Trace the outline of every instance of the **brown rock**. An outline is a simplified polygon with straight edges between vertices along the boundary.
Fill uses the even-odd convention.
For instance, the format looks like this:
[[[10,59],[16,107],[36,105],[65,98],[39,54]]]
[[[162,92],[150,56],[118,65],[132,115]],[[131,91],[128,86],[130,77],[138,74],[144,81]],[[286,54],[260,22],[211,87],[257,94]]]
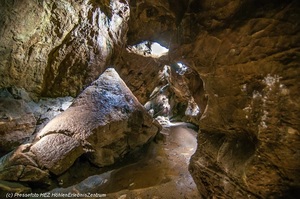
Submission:
[[[144,57],[132,52],[126,50],[122,50],[114,62],[114,65],[116,65],[116,69],[121,77],[132,92],[142,104],[147,103],[149,96],[155,87],[159,84],[160,80],[159,72],[163,69],[163,65],[162,67],[163,60],[158,61],[157,59],[150,57]],[[140,70],[136,70],[137,67]]]
[[[216,13],[221,12],[221,8],[203,13],[193,14],[193,17],[206,18],[203,31],[199,31],[195,42],[184,45],[175,52],[175,56],[188,55],[184,58],[194,67],[204,81],[208,100],[206,111],[199,122],[201,131],[198,137],[198,149],[192,159],[190,169],[200,192],[206,198],[214,197],[237,198],[293,198],[298,192],[300,185],[300,161],[299,110],[299,98],[297,93],[300,88],[298,83],[299,67],[299,49],[300,37],[297,33],[300,29],[298,21],[300,8],[299,3],[294,2],[276,3],[264,2],[262,7],[258,7],[249,1],[233,10],[233,18],[224,12],[224,19],[219,18],[220,24],[209,24],[209,17],[214,18]],[[186,28],[190,24],[186,20]],[[230,20],[230,24],[223,23]],[[216,2],[216,8],[220,5]]]
[[[42,1],[42,2],[26,0],[22,2],[2,2],[0,8],[1,17],[0,18],[1,30],[0,35],[0,80],[0,88],[14,86],[24,88],[33,96],[39,96],[42,94],[50,96],[64,96],[69,95],[76,96],[86,86],[96,79],[104,70],[111,57],[114,47],[122,45],[121,41],[125,40],[127,28],[127,21],[129,17],[129,5],[124,1],[113,1],[111,4],[106,1],[68,1],[64,0],[58,1]]]
[[[141,41],[146,40],[152,40],[157,41],[165,46],[169,48],[171,41],[175,40],[176,35],[175,30],[176,32],[176,16],[171,12],[170,8],[170,4],[177,4],[177,2],[161,1],[144,0],[140,1],[130,1],[130,18],[128,24],[129,28],[128,33],[128,44],[135,44]]]
[[[0,23],[2,28],[0,34],[0,88],[16,85],[36,94],[42,93],[53,96],[57,96],[70,94],[75,95],[91,82],[111,63],[115,65],[121,76],[140,101],[145,102],[158,81],[159,67],[174,62],[181,61],[191,68],[192,73],[175,80],[172,88],[176,91],[178,101],[184,100],[185,94],[191,95],[203,113],[201,120],[196,121],[201,127],[198,138],[198,149],[191,161],[190,169],[200,192],[204,198],[222,197],[231,198],[287,198],[299,195],[299,145],[299,61],[299,31],[300,6],[298,1],[272,1],[230,0],[156,1],[149,0],[131,1],[129,6],[123,1],[100,1],[68,2],[63,0],[47,3],[38,1],[14,2],[3,2],[0,7]],[[120,127],[127,130],[128,126],[117,121],[110,125],[106,125],[107,117],[94,114],[85,115],[79,111],[79,107],[90,108],[82,103],[71,111],[72,115],[58,118],[69,123],[70,127],[64,124],[60,127],[65,135],[72,134],[64,130],[70,128],[80,139],[85,138],[90,142],[84,145],[85,150],[98,151],[89,157],[99,164],[112,162],[116,154],[112,148],[120,152],[125,150],[126,139],[120,135]],[[133,45],[145,40],[158,41],[169,48],[169,54],[165,60],[151,59],[152,64],[147,63],[150,59],[140,58],[125,51],[126,44]],[[97,127],[91,125],[91,131],[81,131],[81,126],[72,120],[74,115],[84,118],[99,118],[105,127],[99,129],[106,132],[111,129],[115,131],[120,144],[112,144],[106,141],[110,136],[99,137]],[[100,139],[109,145],[105,149],[97,147]],[[109,102],[116,102],[109,97],[100,107],[111,106]],[[106,114],[114,118],[122,118],[122,114]],[[80,121],[89,127],[88,119]],[[50,134],[52,129],[48,126],[45,132]],[[119,3],[124,6],[111,6]],[[180,86],[184,82],[189,86]],[[174,106],[175,110],[183,108]],[[128,21],[130,7],[130,17]]]

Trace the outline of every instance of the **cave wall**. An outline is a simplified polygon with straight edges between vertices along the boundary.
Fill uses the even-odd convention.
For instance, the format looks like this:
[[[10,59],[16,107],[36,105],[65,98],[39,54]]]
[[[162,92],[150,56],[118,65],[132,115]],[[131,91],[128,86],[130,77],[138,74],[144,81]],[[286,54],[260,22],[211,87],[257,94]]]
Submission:
[[[182,56],[196,70],[205,83],[205,90],[208,97],[208,103],[206,111],[199,122],[201,131],[198,136],[198,149],[191,161],[190,170],[198,186],[199,191],[204,197],[231,198],[294,198],[299,194],[300,165],[299,102],[298,94],[300,89],[299,81],[300,43],[299,27],[300,11],[299,2],[293,1],[199,1],[199,10],[191,9],[182,20],[181,29],[183,30],[181,44],[171,52],[175,60]]]
[[[88,1],[84,0],[80,1],[33,1],[29,0],[23,1],[7,1],[1,0],[0,35],[0,48],[1,54],[0,65],[1,77],[0,88],[13,86],[25,88],[33,96],[65,96],[69,95],[76,96],[85,87],[99,76],[109,64],[114,48],[123,45],[126,40],[127,22],[129,15],[129,8],[127,3],[122,1]]]
[[[116,68],[120,75],[126,82],[141,102],[145,103],[158,81],[158,73],[164,61],[159,61],[129,53],[126,48],[129,19],[135,20],[134,16],[146,17],[148,11],[141,9],[142,15],[132,11],[135,7],[129,7],[129,2],[116,0],[110,1],[85,0],[77,1],[10,1],[0,0],[0,19],[0,88],[23,88],[36,100],[42,97],[76,96],[107,68],[112,66]],[[173,24],[174,18],[162,27],[161,23],[154,20],[156,31],[160,33]],[[137,37],[138,39],[128,39],[136,43],[148,38]],[[163,20],[166,11],[162,7],[160,11]],[[144,77],[150,75],[152,79]],[[132,27],[132,32],[137,31]],[[135,70],[138,67],[141,71]],[[164,2],[164,6],[169,5]],[[135,29],[140,29],[138,25]]]
[[[141,102],[146,102],[149,95],[159,80],[158,72],[164,64],[180,61],[185,63],[193,72],[184,77],[191,93],[202,110],[203,116],[197,120],[200,127],[198,138],[198,148],[190,162],[190,170],[201,194],[206,198],[293,198],[300,186],[300,145],[299,112],[300,38],[299,30],[300,6],[298,1],[240,0],[211,1],[207,0],[173,1],[132,0],[129,2],[120,0],[42,1],[10,1],[0,0],[0,88],[13,87],[24,88],[32,97],[77,95],[85,87],[94,80],[108,67],[113,65],[129,87]],[[126,44],[133,45],[145,40],[157,41],[169,48],[169,55],[161,59],[146,58],[126,51]]]
[[[299,102],[298,92],[300,88],[298,79],[299,75],[299,48],[300,40],[299,29],[299,1],[228,1],[195,0],[170,2],[169,6],[164,6],[170,13],[166,19],[172,20],[176,25],[164,31],[157,22],[161,19],[161,12],[147,17],[137,17],[129,21],[129,28],[128,41],[134,43],[139,40],[151,39],[166,44],[170,41],[169,61],[174,62],[179,61],[183,62],[197,73],[198,82],[203,81],[204,89],[193,81],[188,82],[189,88],[198,104],[207,105],[199,122],[200,128],[198,136],[198,149],[190,162],[190,170],[201,194],[206,198],[296,198],[299,193],[300,166]],[[149,10],[161,9],[163,3],[144,1],[135,4],[133,12],[145,13]],[[170,34],[168,38],[164,38],[165,31]],[[130,19],[134,16],[145,16],[132,13]],[[139,24],[148,27],[138,29]]]

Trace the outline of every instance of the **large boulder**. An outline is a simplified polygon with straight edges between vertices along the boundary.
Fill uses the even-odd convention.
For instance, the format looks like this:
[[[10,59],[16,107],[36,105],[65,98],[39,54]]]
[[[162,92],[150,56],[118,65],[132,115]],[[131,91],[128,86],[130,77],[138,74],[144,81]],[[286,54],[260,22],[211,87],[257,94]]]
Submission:
[[[158,131],[158,127],[153,124],[153,119],[135,97],[114,69],[107,69],[100,77],[82,92],[67,110],[49,122],[37,135],[36,141],[39,142],[51,134],[57,135],[62,134],[78,141],[88,155],[89,159],[95,164],[99,166],[103,166],[113,164],[116,160],[145,143],[155,136]],[[55,161],[54,156],[52,161]]]
[[[29,182],[34,181],[48,184],[50,173],[57,175],[61,174],[71,167],[77,158],[85,154],[91,162],[98,166],[103,166],[110,165],[130,152],[138,149],[153,138],[160,128],[160,125],[156,122],[153,119],[135,97],[114,69],[107,69],[101,76],[81,93],[67,110],[54,118],[38,133],[32,143],[21,145],[15,150],[0,159],[0,180],[24,181]]]

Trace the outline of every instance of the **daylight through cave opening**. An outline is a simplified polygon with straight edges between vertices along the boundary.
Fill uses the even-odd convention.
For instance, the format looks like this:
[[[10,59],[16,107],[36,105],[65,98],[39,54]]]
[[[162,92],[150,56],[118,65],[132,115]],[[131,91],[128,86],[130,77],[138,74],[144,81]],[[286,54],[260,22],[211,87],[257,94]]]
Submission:
[[[156,58],[158,58],[164,55],[168,55],[167,54],[169,50],[169,49],[163,46],[157,42],[149,41],[147,40],[132,46],[128,46],[128,50],[129,49],[134,52],[140,55],[144,56],[148,56]]]
[[[219,0],[214,1],[204,0],[160,0],[108,0],[56,1],[30,0],[16,1],[0,0],[0,154],[0,198],[25,193],[47,192],[56,193],[106,193],[108,198],[300,198],[300,114],[299,87],[300,1],[292,0],[283,1]],[[124,165],[100,171],[99,167],[125,160],[126,155],[134,157],[136,151],[141,151],[137,164]],[[177,122],[190,123],[200,126],[201,130],[191,136],[187,132],[190,128],[172,127]],[[161,129],[170,129],[167,135],[160,135]],[[139,149],[149,145],[149,154]],[[182,170],[178,170],[178,163],[185,163]],[[162,124],[170,127],[162,128],[157,121]],[[160,45],[168,49],[159,50]],[[196,183],[190,180],[191,174]],[[193,153],[192,159],[186,158]]]

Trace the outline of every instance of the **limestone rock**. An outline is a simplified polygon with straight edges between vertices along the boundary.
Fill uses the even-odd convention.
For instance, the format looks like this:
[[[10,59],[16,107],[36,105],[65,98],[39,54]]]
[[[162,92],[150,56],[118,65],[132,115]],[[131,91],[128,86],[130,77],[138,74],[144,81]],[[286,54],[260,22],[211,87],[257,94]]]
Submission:
[[[172,108],[185,110],[184,94],[191,95],[203,114],[197,122],[201,130],[198,137],[198,149],[191,161],[190,169],[200,192],[204,198],[272,198],[276,197],[287,198],[299,195],[299,160],[299,107],[299,54],[300,35],[299,20],[300,6],[299,1],[284,1],[220,0],[212,1],[206,0],[174,1],[132,0],[129,4],[122,0],[102,1],[28,1],[1,1],[0,10],[0,88],[17,86],[38,95],[42,94],[52,96],[75,95],[96,78],[109,64],[116,65],[117,70],[128,86],[142,103],[147,102],[149,96],[160,80],[157,75],[164,65],[182,61],[193,71],[173,80],[173,88],[178,96],[174,101],[183,106],[172,106],[172,99],[170,103]],[[97,111],[87,115],[80,112],[79,107],[89,108],[83,102],[68,111],[73,115],[57,117],[56,121],[62,120],[68,122],[72,131],[66,132],[66,124],[51,124],[62,130],[63,134],[79,140],[83,137],[87,139],[87,143],[81,143],[84,149],[89,152],[89,156],[97,165],[112,162],[116,154],[110,148],[115,148],[120,152],[125,150],[126,139],[120,135],[118,144],[106,143],[107,137],[99,137],[97,127],[91,125],[86,119],[99,117],[104,126],[98,127],[102,132],[110,130],[120,134],[121,128],[127,130],[129,125],[118,122],[106,126],[107,117],[97,115]],[[133,45],[146,40],[157,41],[170,49],[164,60],[146,58],[131,54],[126,51],[126,45]],[[72,120],[73,116],[87,118],[80,121],[82,125],[92,127],[88,133]],[[101,104],[102,107],[111,106],[117,102],[108,96],[106,103]],[[110,146],[102,149],[95,147],[100,139]],[[121,114],[106,114],[112,118],[122,117],[122,111],[128,110],[120,108]],[[44,130],[45,135],[51,134],[52,127]]]
[[[104,166],[112,164],[126,154],[142,146],[154,137],[160,128],[159,124],[154,122],[153,119],[130,91],[114,69],[108,69],[101,76],[81,93],[67,110],[54,118],[38,133],[33,143],[21,145],[15,150],[0,159],[0,179],[5,180],[49,183],[50,172],[56,175],[60,175],[70,167],[78,157],[85,153],[90,160],[95,164],[99,166]]]
[[[136,44],[139,42],[146,40],[152,40],[157,41],[167,47],[169,47],[171,42],[174,38],[176,29],[176,18],[175,14],[171,12],[170,7],[171,6],[178,3],[176,2],[163,1],[143,0],[139,1],[133,0],[135,1],[130,1],[130,9],[131,9],[129,22],[128,23],[129,28],[128,33],[128,44]]]
[[[88,154],[89,159],[95,164],[99,166],[112,165],[115,161],[129,152],[144,144],[157,134],[158,128],[153,123],[152,118],[138,101],[120,78],[114,69],[107,69],[99,78],[88,87],[76,98],[71,106],[64,112],[53,119],[38,133],[37,137],[38,143],[42,140],[46,140],[49,135],[56,135],[61,133],[74,139],[81,143],[84,149]],[[44,156],[49,154],[44,153]]]
[[[27,0],[22,2],[16,1],[9,2],[3,1],[0,2],[0,26],[2,27],[0,33],[0,88],[9,87],[13,85],[18,87],[23,88],[33,96],[40,96],[41,94],[51,96],[65,96],[69,95],[76,96],[86,86],[96,79],[104,70],[113,52],[114,47],[122,45],[121,41],[125,40],[127,28],[127,22],[129,18],[129,5],[124,1],[115,0],[111,1],[69,1],[65,0],[57,1],[35,1]]]
[[[248,1],[227,1],[226,6],[234,6],[228,11],[223,10],[222,2],[217,0],[215,6],[203,0],[203,8],[212,6],[204,12],[194,13],[183,19],[183,25],[187,28],[184,34],[188,34],[191,18],[198,19],[198,23],[202,24],[202,29],[198,28],[194,42],[184,44],[173,52],[175,57],[185,56],[186,62],[193,66],[203,80],[208,100],[208,104],[199,122],[201,131],[198,137],[198,149],[192,159],[190,169],[200,192],[204,198],[295,198],[299,194],[300,182],[300,164],[299,160],[300,156],[299,91],[299,61],[300,27],[298,22],[300,10],[299,2],[274,2],[264,1],[261,7],[257,7],[255,3]],[[197,30],[196,23],[192,29]]]
[[[56,133],[58,134],[50,134],[42,138],[32,146],[30,150],[36,157],[39,167],[49,169],[49,171],[57,175],[61,174],[69,168],[74,162],[78,157],[84,153],[79,141],[71,137],[62,134]]]
[[[33,154],[30,150],[31,144],[25,144],[20,146],[13,151],[0,158],[0,179],[2,180],[13,181],[34,182],[38,182],[47,184],[50,183],[49,180],[49,173],[40,168],[39,167],[37,163],[35,154]]]
[[[160,77],[159,73],[163,68],[162,63],[164,63],[164,59],[162,60],[158,60],[151,57],[146,57],[138,55],[127,50],[123,50],[119,52],[118,57],[114,61],[114,65],[116,65],[116,69],[121,77],[129,88],[142,104],[146,103],[148,99],[150,94],[160,81]],[[135,70],[135,68],[139,68],[139,70]]]
[[[8,152],[12,150],[16,147],[21,144],[25,141],[28,140],[34,131],[36,126],[36,120],[30,108],[23,100],[19,99],[19,100],[11,98],[0,98],[0,132],[1,136],[0,141],[0,152]]]

